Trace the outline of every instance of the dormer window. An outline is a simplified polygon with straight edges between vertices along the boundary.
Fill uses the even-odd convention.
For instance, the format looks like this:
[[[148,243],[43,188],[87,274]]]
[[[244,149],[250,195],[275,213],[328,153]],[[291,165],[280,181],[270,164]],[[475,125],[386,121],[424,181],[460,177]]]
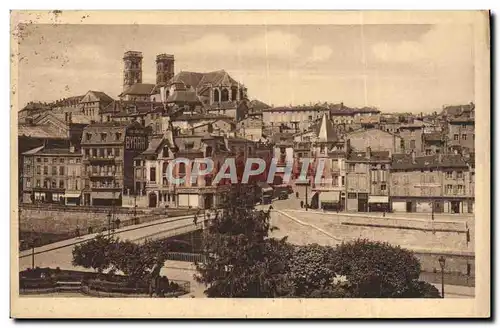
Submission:
[[[107,134],[105,133],[101,133],[101,141],[106,141]]]
[[[168,147],[164,147],[163,150],[163,155],[161,155],[165,158],[169,156],[169,151]]]
[[[121,138],[121,133],[117,132],[116,134],[115,132],[115,138],[118,142]]]
[[[89,141],[91,140],[91,135],[92,137],[91,133],[86,133],[86,140]]]

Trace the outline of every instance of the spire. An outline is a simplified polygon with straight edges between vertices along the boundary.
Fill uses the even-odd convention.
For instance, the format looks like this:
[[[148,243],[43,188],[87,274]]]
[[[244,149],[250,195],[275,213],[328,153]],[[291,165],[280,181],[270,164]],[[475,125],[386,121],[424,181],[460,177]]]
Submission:
[[[326,113],[324,113],[322,118],[319,129],[318,134],[318,141],[323,142],[328,142],[335,141],[337,138],[332,122],[328,119]]]

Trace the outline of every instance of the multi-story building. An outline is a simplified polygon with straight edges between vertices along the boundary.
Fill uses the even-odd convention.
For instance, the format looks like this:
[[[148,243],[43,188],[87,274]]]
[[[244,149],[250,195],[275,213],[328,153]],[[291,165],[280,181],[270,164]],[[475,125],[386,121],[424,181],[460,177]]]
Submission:
[[[298,106],[296,107],[278,107],[263,109],[263,120],[267,125],[276,126],[285,126],[293,132],[302,132],[308,129],[326,114],[329,116],[330,109],[328,107],[320,106]]]
[[[122,196],[127,195],[134,190],[133,165],[133,158],[142,152],[147,148],[149,130],[137,122],[122,123],[118,122],[107,122],[90,124],[84,130],[81,144],[83,157],[85,189],[83,195],[84,204],[111,206],[120,206],[122,202]]]
[[[445,155],[440,153],[435,155],[425,156],[417,156],[413,154],[394,154],[391,169],[391,183],[390,187],[392,210],[396,212],[429,212],[462,213],[473,212],[473,201],[467,191],[470,189],[469,167],[466,161],[461,155],[449,154]]]
[[[474,152],[475,136],[475,123],[474,118],[458,117],[460,118],[452,118],[447,121],[447,145],[448,151],[452,152],[455,150],[460,150],[466,147],[469,152]]]
[[[431,132],[427,133],[424,133],[422,139],[423,137],[423,151],[425,155],[431,155],[445,152],[445,138],[442,132]]]
[[[104,92],[90,90],[84,95],[80,101],[80,109],[86,117],[87,116],[91,120],[97,122],[102,121],[102,111],[113,102],[113,99]]]
[[[370,147],[366,148],[366,151],[357,151],[350,148],[347,149],[347,155],[346,164],[347,168],[346,173],[346,191],[347,195],[346,206],[346,210],[352,212],[385,211],[389,211],[389,171],[391,160],[391,155],[389,151],[372,151]]]
[[[400,125],[399,130],[399,136],[403,139],[400,141],[401,145],[401,152],[408,153],[414,153],[417,155],[421,155],[423,151],[423,130],[424,126],[421,124],[411,123],[413,124],[404,124]]]
[[[21,178],[23,182],[22,189],[23,194],[22,203],[55,203],[67,205],[80,205],[81,193],[83,188],[82,179],[82,157],[81,153],[75,151],[75,147],[55,148],[48,148],[41,146],[23,153],[23,167]]]
[[[399,135],[389,132],[385,131],[375,128],[369,129],[361,129],[347,133],[344,137],[350,141],[350,146],[355,149],[365,149],[369,146],[372,151],[388,151],[392,154],[402,152],[403,139]]]

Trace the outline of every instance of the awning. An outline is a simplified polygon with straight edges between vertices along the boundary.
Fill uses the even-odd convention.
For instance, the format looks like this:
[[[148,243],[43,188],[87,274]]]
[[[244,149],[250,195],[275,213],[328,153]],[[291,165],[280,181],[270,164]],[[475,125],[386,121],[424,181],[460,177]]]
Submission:
[[[371,203],[388,203],[389,201],[389,197],[387,196],[369,196],[369,198],[368,202]]]
[[[336,191],[323,191],[319,193],[319,202],[339,202],[340,194],[340,192]]]
[[[99,199],[119,199],[120,195],[120,192],[93,192],[91,195],[92,198]]]
[[[65,193],[64,196],[66,198],[78,198],[82,195],[79,193]]]

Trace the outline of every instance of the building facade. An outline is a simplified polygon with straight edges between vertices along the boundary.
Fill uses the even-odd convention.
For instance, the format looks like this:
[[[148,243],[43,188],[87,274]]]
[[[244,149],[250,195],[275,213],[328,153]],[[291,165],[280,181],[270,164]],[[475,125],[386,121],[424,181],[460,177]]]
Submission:
[[[81,146],[82,150],[84,169],[84,183],[85,189],[83,195],[84,204],[88,205],[111,206],[121,206],[123,195],[128,195],[134,190],[133,165],[133,159],[147,148],[149,130],[136,122],[128,123],[110,122],[91,124],[84,129]]]
[[[469,166],[461,155],[446,155],[440,154],[428,156],[418,156],[414,154],[398,155],[394,156],[391,167],[391,194],[392,208],[393,212],[462,213],[473,213],[474,200],[468,192],[471,183]]]
[[[65,205],[80,205],[83,186],[82,179],[82,157],[81,153],[75,151],[75,147],[63,148],[48,148],[41,146],[23,153],[23,168],[21,176],[22,183],[22,203],[55,203]]]

